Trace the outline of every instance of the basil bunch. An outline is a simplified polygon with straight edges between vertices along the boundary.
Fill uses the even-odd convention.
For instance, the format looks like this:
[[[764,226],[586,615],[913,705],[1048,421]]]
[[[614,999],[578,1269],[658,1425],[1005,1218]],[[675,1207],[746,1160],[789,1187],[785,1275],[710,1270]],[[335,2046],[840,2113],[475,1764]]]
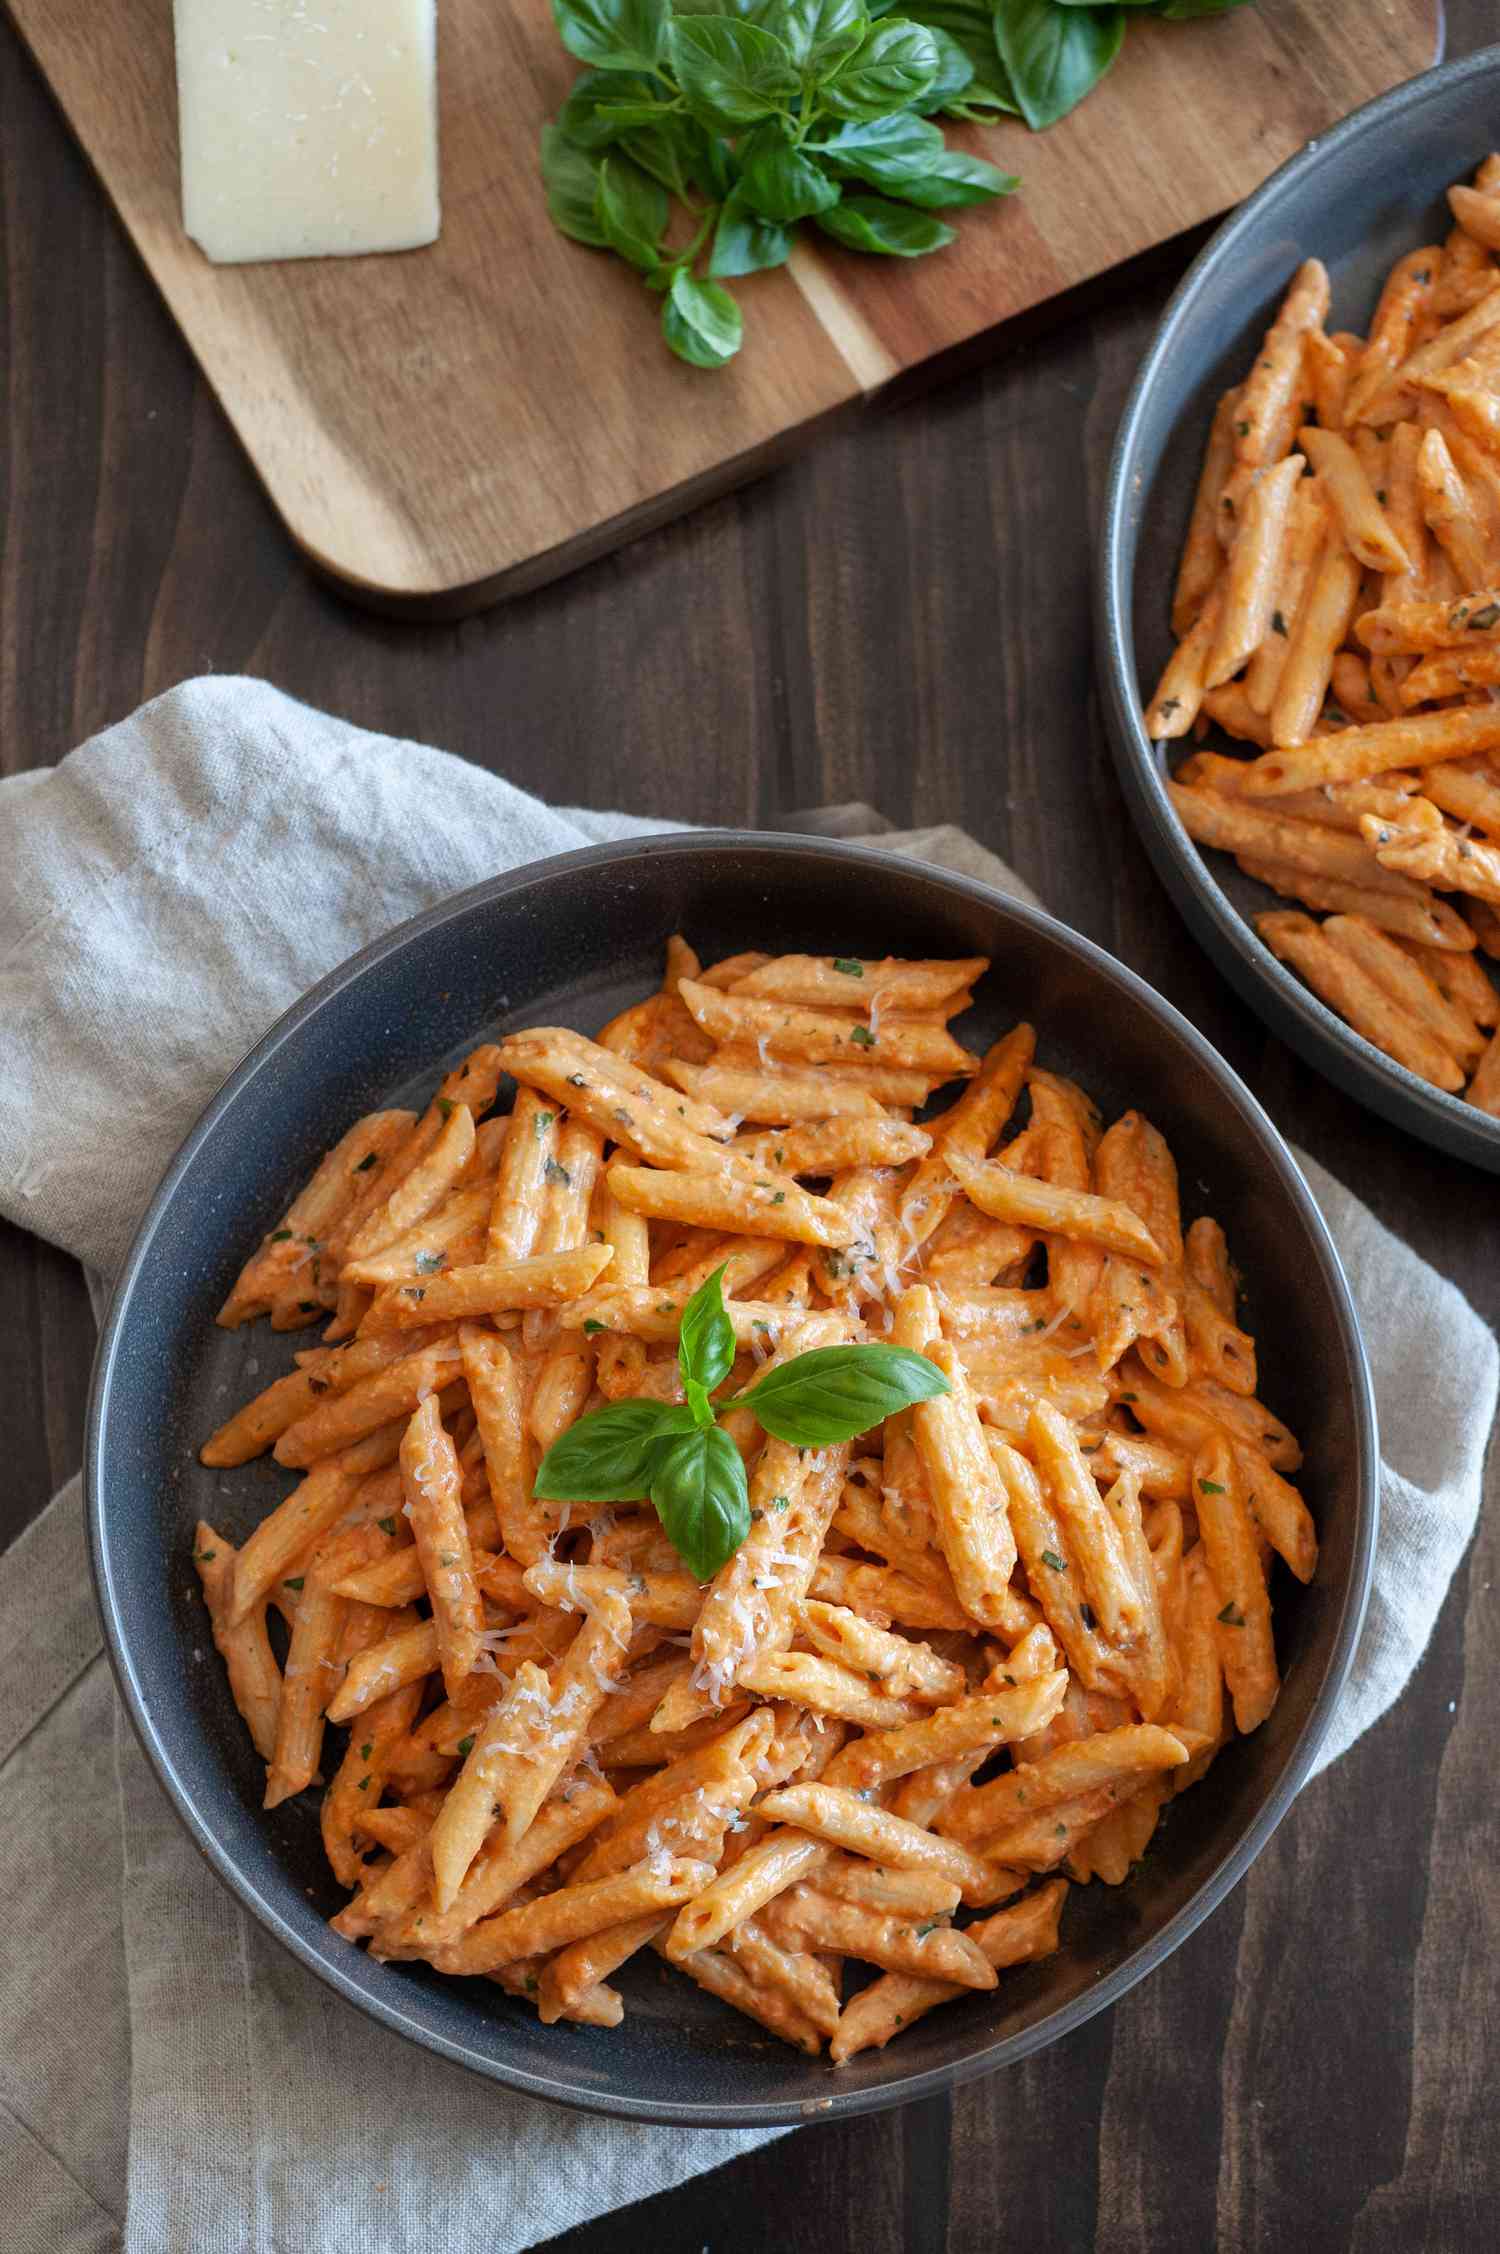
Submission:
[[[994,54],[985,59],[957,0],[934,0],[917,21],[860,0],[719,0],[716,13],[691,0],[568,0],[551,0],[562,42],[587,68],[541,141],[548,212],[564,234],[622,257],[662,299],[662,333],[671,350],[694,366],[720,367],[740,348],[743,315],[723,282],[785,263],[797,224],[809,220],[847,248],[909,258],[942,248],[955,234],[935,213],[1008,194],[1018,183],[988,163],[947,147],[934,115],[981,119],[1012,109]],[[688,227],[672,229],[674,204],[687,207]]]
[[[663,300],[662,329],[669,348],[694,366],[720,367],[740,349],[743,314],[723,282],[785,263],[797,224],[808,220],[849,249],[910,258],[944,247],[955,233],[932,213],[1009,194],[1019,182],[984,161],[947,147],[936,117],[983,123],[1008,114],[1041,131],[1071,111],[1114,64],[1130,14],[1184,21],[1231,12],[1241,0],[813,0],[603,0],[551,0],[562,43],[588,67],[542,138],[542,168],[550,217],[572,239],[621,256]],[[672,230],[674,203],[686,207],[688,226]]]
[[[679,1329],[678,1358],[686,1399],[682,1404],[626,1399],[580,1419],[546,1451],[532,1487],[537,1499],[606,1503],[650,1498],[670,1541],[698,1580],[708,1580],[738,1549],[751,1528],[746,1476],[739,1450],[715,1419],[722,1408],[750,1408],[765,1431],[797,1447],[821,1447],[852,1439],[905,1407],[949,1390],[947,1378],[924,1355],[878,1344],[817,1348],[772,1368],[745,1393],[716,1405],[709,1397],[729,1374],[735,1357],[735,1335],[722,1299],[721,1266],[687,1302]]]

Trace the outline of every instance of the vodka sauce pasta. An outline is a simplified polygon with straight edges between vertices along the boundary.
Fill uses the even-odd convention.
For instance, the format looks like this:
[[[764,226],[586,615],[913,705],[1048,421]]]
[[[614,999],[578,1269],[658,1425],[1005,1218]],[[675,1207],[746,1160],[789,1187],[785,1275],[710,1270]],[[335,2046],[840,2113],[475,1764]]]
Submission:
[[[1106,1123],[1086,1091],[1046,1068],[1029,1024],[976,1055],[960,1031],[984,963],[750,955],[706,967],[674,937],[663,988],[598,1035],[537,1026],[481,1048],[446,1076],[424,1112],[384,1111],[356,1121],[242,1269],[218,1319],[325,1331],[201,1447],[215,1468],[270,1455],[295,1482],[237,1548],[202,1521],[194,1552],[214,1640],[266,1776],[266,1805],[320,1786],[324,1848],[348,1900],[332,1924],[375,1956],[496,1983],[548,2020],[616,2026],[627,2008],[612,1976],[645,1950],[796,2048],[839,2064],[1056,1947],[1071,1886],[1123,1883],[1170,1801],[1278,1697],[1271,1596],[1283,1570],[1306,1582],[1318,1557],[1293,1434],[1257,1398],[1255,1341],[1240,1324],[1230,1250],[1212,1217],[1183,1222],[1172,1153],[1138,1111]],[[1243,622],[1264,607],[1259,563],[1225,608]],[[1254,424],[1264,451],[1280,421],[1269,397]],[[1340,956],[1375,983],[1376,957]]]
[[[1500,992],[1483,959],[1500,957],[1500,154],[1448,193],[1454,224],[1445,241],[1406,254],[1387,275],[1364,336],[1327,331],[1328,279],[1316,257],[1301,267],[1244,383],[1222,396],[1209,436],[1172,604],[1176,647],[1144,717],[1155,741],[1203,740],[1211,723],[1249,749],[1243,758],[1195,749],[1178,765],[1167,792],[1188,834],[1294,905],[1255,917],[1259,938],[1359,1034],[1412,1073],[1500,1118]]]

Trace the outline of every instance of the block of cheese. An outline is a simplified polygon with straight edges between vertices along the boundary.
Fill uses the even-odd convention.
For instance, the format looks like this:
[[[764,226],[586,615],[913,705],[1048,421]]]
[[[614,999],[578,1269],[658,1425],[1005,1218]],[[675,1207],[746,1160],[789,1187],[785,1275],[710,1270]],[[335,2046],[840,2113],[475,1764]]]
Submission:
[[[215,262],[242,262],[404,250],[434,241],[440,225],[436,88],[436,0],[174,0],[184,226]]]

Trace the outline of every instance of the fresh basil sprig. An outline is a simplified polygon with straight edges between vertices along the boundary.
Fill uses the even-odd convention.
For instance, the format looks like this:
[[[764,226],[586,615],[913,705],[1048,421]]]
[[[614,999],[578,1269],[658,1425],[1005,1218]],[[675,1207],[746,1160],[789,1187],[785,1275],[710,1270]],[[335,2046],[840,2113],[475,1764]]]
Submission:
[[[537,1499],[601,1503],[645,1499],[652,1501],[668,1538],[698,1580],[708,1580],[742,1544],[751,1528],[747,1481],[740,1451],[716,1419],[730,1405],[749,1409],[765,1431],[796,1447],[823,1447],[852,1439],[908,1405],[949,1391],[948,1381],[931,1360],[910,1350],[875,1344],[814,1349],[773,1368],[734,1400],[715,1404],[709,1396],[728,1377],[735,1358],[735,1335],[722,1298],[722,1266],[689,1298],[679,1326],[678,1359],[686,1400],[679,1404],[640,1399],[622,1400],[579,1420],[546,1451],[532,1486]]]
[[[981,51],[982,9],[970,18],[966,0],[930,0],[931,21],[861,0],[551,0],[560,36],[568,50],[588,65],[542,140],[542,171],[549,212],[560,230],[589,247],[613,251],[662,297],[661,330],[670,349],[694,366],[720,367],[738,351],[744,330],[740,309],[723,282],[785,263],[799,223],[810,220],[848,248],[910,258],[944,247],[954,231],[927,214],[1004,196],[1017,182],[979,157],[948,150],[931,114],[974,120],[1014,109],[992,41]],[[890,139],[879,179],[847,161],[847,136],[889,125],[924,126],[924,132]]]

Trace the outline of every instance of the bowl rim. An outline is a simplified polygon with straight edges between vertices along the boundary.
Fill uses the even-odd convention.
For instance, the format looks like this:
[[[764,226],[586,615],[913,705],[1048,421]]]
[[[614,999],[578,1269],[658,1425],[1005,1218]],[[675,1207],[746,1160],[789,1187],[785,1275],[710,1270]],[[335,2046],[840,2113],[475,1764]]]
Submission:
[[[114,1372],[131,1319],[139,1275],[183,1177],[248,1082],[345,990],[443,925],[543,884],[627,860],[794,851],[839,869],[892,871],[890,851],[785,832],[723,830],[666,832],[591,846],[520,866],[446,897],[338,964],[276,1020],[215,1093],[172,1159],[143,1217],[115,1286],[90,1378],[84,1472],[90,1564],[111,1667],[135,1734],[187,1833],[218,1878],[270,1935],[344,2000],[414,2043],[526,2096],[617,2119],[698,2127],[770,2127],[880,2111],[949,2090],[1047,2047],[1113,2003],[1167,1958],[1226,1897],[1261,1851],[1305,1781],[1348,1677],[1369,1596],[1379,1512],[1379,1454],[1373,1385],[1353,1300],[1336,1247],[1296,1161],[1261,1105],[1203,1034],[1128,967],[1048,914],[974,877],[916,861],[909,872],[1020,923],[1126,994],[1186,1043],[1252,1132],[1301,1222],[1330,1294],[1352,1394],[1355,1466],[1352,1554],[1323,1683],[1263,1805],[1191,1896],[1160,1930],[1095,1985],[1028,2028],[979,2044],[963,2055],[874,2087],[857,2090],[810,2084],[806,2098],[793,2102],[685,2103],[575,2085],[510,2064],[415,2022],[401,2007],[369,1993],[331,1950],[325,1956],[288,1923],[273,1895],[243,1874],[203,1819],[149,1705],[114,1576],[104,1500],[110,1478],[103,1461]]]
[[[1242,243],[1336,151],[1419,111],[1469,80],[1500,79],[1500,43],[1431,69],[1369,101],[1295,153],[1219,225],[1178,281],[1130,387],[1111,453],[1094,584],[1095,645],[1112,748],[1133,819],[1157,872],[1196,936],[1237,990],[1308,1063],[1380,1115],[1451,1154],[1500,1172],[1500,1122],[1418,1076],[1363,1038],[1274,956],[1220,884],[1212,866],[1189,837],[1168,798],[1142,721],[1135,659],[1133,570],[1124,563],[1129,527],[1145,501],[1136,491],[1142,435],[1156,385],[1207,276],[1236,255]]]

